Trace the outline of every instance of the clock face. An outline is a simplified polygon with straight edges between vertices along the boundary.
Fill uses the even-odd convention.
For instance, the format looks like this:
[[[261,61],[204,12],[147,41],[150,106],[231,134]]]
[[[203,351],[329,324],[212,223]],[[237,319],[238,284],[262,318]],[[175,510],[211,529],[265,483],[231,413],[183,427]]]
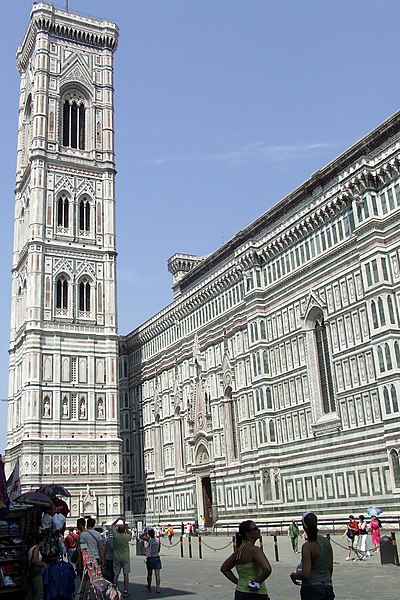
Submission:
[[[199,414],[197,419],[198,425],[200,428],[203,427],[204,419],[203,420],[203,415],[201,414]]]

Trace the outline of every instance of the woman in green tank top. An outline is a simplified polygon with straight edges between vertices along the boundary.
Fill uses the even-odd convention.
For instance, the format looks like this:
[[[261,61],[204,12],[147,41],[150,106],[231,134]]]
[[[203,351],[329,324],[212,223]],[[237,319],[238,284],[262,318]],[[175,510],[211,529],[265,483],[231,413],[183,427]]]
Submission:
[[[241,523],[239,527],[239,531],[236,535],[236,551],[224,561],[220,570],[230,581],[236,585],[234,600],[249,600],[250,595],[256,595],[257,600],[269,600],[265,583],[265,580],[270,576],[272,569],[270,563],[260,547],[255,546],[255,542],[260,538],[260,530],[253,521],[248,520]],[[232,570],[234,567],[238,573],[237,577]]]
[[[291,573],[290,577],[294,583],[298,585],[301,581],[301,588],[300,592],[301,600],[333,600],[335,596],[333,590],[332,580],[333,566],[333,554],[331,545],[328,539],[323,536],[318,534],[317,523],[317,516],[313,513],[309,512],[304,515],[302,521],[307,540],[302,547],[302,560],[296,571]]]

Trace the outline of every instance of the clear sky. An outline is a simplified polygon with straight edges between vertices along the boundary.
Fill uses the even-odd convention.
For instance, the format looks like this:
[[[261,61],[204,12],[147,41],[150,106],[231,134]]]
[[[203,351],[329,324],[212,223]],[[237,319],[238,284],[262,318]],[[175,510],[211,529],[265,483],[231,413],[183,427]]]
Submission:
[[[204,255],[214,250],[400,107],[399,42],[400,2],[394,0],[142,0],[69,0],[70,11],[113,20],[120,26],[120,40],[115,62],[118,282],[119,330],[124,335],[172,301],[172,276],[167,272],[166,261],[175,251]],[[1,208],[0,263],[0,454],[5,445],[11,263],[19,77],[15,67],[15,52],[26,30],[32,3],[28,0],[2,1],[0,26],[2,97],[0,151]],[[59,0],[53,4],[64,9],[66,1]]]

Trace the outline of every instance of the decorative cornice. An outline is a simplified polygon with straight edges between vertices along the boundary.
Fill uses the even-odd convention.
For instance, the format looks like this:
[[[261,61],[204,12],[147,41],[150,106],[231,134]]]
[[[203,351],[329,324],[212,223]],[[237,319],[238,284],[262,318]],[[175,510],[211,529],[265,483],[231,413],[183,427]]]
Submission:
[[[110,21],[96,19],[62,10],[44,2],[35,2],[31,11],[31,20],[22,44],[17,50],[17,67],[20,72],[25,70],[33,50],[35,39],[38,33],[45,33],[61,40],[66,40],[87,46],[115,51],[117,47],[119,30],[116,24]]]

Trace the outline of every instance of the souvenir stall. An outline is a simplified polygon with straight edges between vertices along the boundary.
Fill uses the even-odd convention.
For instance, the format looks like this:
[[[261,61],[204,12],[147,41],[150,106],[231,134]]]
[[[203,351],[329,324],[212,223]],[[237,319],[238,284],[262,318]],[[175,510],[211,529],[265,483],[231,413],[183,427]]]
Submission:
[[[33,537],[34,525],[34,517],[32,507],[21,507],[1,511],[0,516],[0,597],[11,598],[15,596],[17,598],[23,598],[27,588],[27,555],[29,544]]]

